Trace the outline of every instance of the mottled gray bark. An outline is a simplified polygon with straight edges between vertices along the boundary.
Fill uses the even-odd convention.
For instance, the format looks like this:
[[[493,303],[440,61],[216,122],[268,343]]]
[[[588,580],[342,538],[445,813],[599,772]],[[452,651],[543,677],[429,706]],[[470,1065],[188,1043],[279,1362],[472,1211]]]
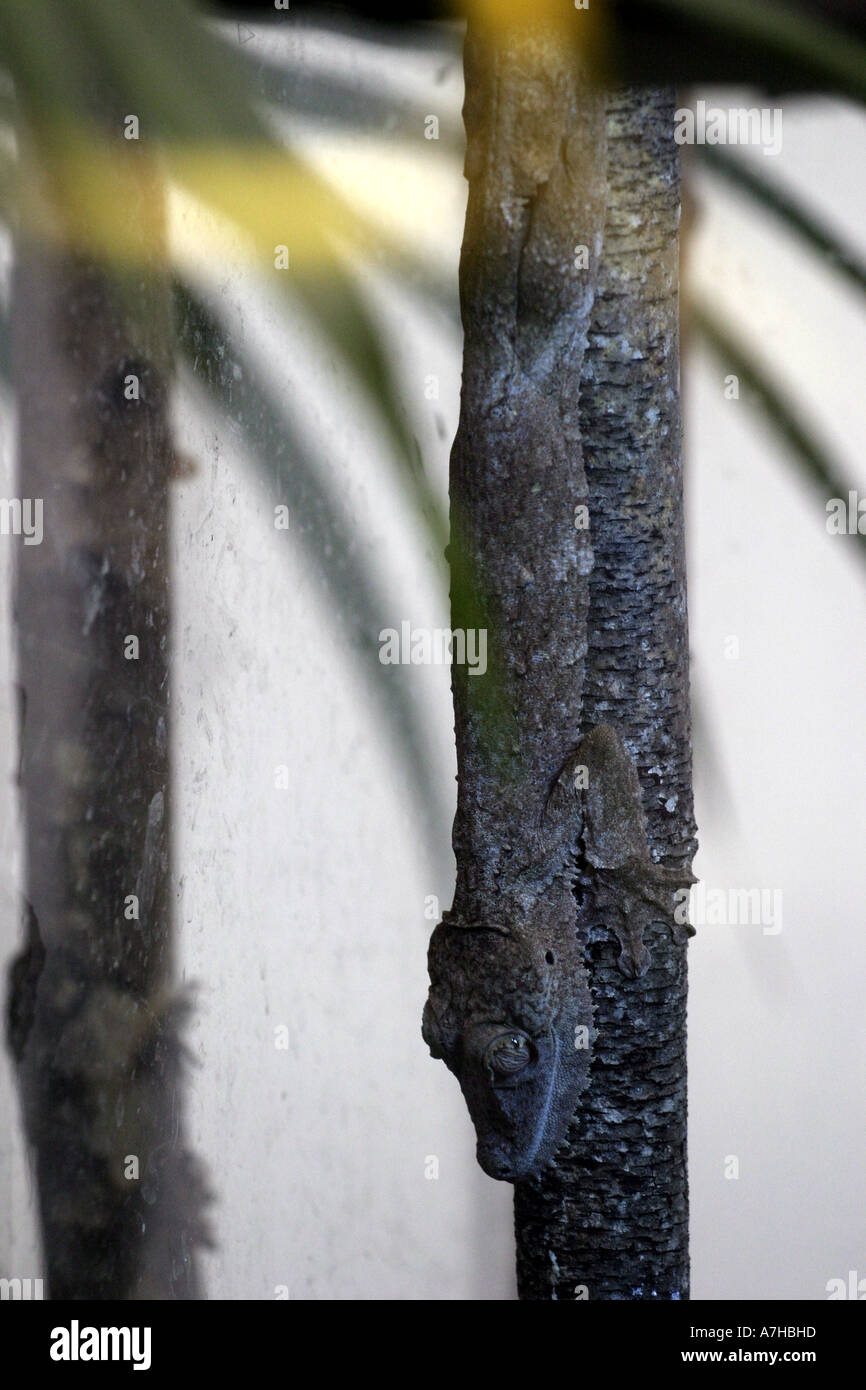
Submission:
[[[14,287],[15,375],[19,416],[19,493],[44,502],[44,540],[19,549],[16,604],[21,715],[21,771],[26,843],[27,946],[11,971],[8,1019],[28,1139],[34,1153],[48,1293],[56,1298],[171,1298],[197,1295],[192,1249],[200,1234],[200,1182],[181,1142],[178,1025],[183,1006],[172,993],[172,938],[169,639],[170,635],[169,487],[172,459],[167,397],[171,362],[168,287],[160,257],[161,190],[142,152],[124,146],[119,119],[107,147],[125,181],[102,195],[128,197],[115,266],[96,260],[89,245],[94,207],[79,206],[74,186],[61,199],[56,166],[41,147],[26,161],[27,178],[58,241],[44,241],[26,222],[19,238]]]
[[[689,863],[694,850],[678,366],[678,150],[671,137],[675,104],[672,92],[632,89],[611,94],[608,103],[608,196],[603,255],[580,391],[580,426],[589,494],[593,552],[582,720],[588,725],[615,722],[637,762],[652,851],[674,867]],[[663,925],[653,927],[650,970],[641,979],[626,981],[616,966],[617,947],[604,923],[593,914],[590,888],[585,905],[597,1036],[591,1078],[556,1166],[548,1175],[515,1190],[519,1288],[523,1298],[588,1298],[688,1298],[688,1198],[686,1158],[686,955]]]
[[[458,806],[453,840],[458,861],[455,904],[430,944],[433,982],[425,1032],[460,1077],[479,1131],[479,1157],[489,1171],[508,1178],[521,1170],[513,1149],[492,1163],[465,1071],[471,1027],[520,1012],[527,1039],[516,1038],[505,1060],[516,1070],[522,1048],[543,1059],[545,1030],[559,1030],[558,1060],[574,1017],[582,1016],[579,997],[587,979],[595,1006],[589,1081],[552,1167],[515,1185],[520,1297],[529,1299],[687,1298],[685,948],[661,911],[643,933],[649,952],[647,973],[625,975],[602,876],[587,853],[579,801],[550,824],[540,815],[578,743],[594,728],[612,725],[637,767],[651,859],[687,877],[693,848],[678,366],[678,149],[673,140],[673,92],[629,89],[604,96],[586,89],[576,58],[553,34],[512,34],[495,49],[471,31],[466,51],[467,176],[471,188],[460,278],[465,334],[461,421],[451,461],[452,529],[480,581],[481,606],[474,614],[453,603],[454,627],[489,622],[494,647],[489,676],[482,681],[455,667]],[[588,506],[589,530],[575,526],[575,507]],[[556,948],[535,959],[533,938]],[[568,1087],[553,1090],[553,1107],[569,1097]],[[561,1002],[571,986],[576,1014]]]

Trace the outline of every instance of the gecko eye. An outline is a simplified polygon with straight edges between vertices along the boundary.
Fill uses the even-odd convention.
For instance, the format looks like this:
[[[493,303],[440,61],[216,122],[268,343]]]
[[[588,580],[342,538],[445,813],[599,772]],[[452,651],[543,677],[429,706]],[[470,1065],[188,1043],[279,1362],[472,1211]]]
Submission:
[[[493,1076],[510,1077],[522,1071],[532,1059],[532,1051],[528,1038],[520,1032],[511,1031],[499,1035],[491,1041],[484,1054],[484,1061],[487,1068]]]

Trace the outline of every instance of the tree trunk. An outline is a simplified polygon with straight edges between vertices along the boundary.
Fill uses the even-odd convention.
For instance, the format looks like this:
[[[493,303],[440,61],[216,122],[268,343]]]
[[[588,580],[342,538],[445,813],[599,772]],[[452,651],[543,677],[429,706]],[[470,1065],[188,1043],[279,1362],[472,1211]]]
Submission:
[[[44,502],[43,543],[21,545],[17,577],[22,784],[26,840],[27,948],[11,968],[8,1039],[16,1060],[27,1134],[34,1153],[49,1296],[58,1300],[196,1297],[193,1245],[200,1236],[202,1191],[181,1139],[178,1024],[184,1005],[172,995],[169,636],[170,322],[162,243],[162,193],[146,156],[123,140],[118,119],[113,140],[88,148],[101,181],[94,196],[118,218],[111,262],[93,250],[97,202],[78,202],[78,173],[39,145],[25,159],[30,217],[19,236],[13,312],[20,451],[19,495]]]
[[[678,148],[672,139],[674,100],[672,92],[631,88],[608,96],[608,192],[604,247],[580,392],[580,430],[584,451],[594,550],[582,719],[586,725],[615,721],[637,763],[652,852],[677,866],[689,863],[695,849],[692,801],[678,348]],[[587,936],[597,1035],[591,1078],[554,1169],[537,1181],[519,1185],[514,1196],[521,1298],[686,1299],[689,1293],[686,1125],[686,953],[664,924],[651,925],[649,973],[629,982],[616,967],[616,946],[603,922],[592,919]]]
[[[489,1173],[514,1180],[519,1289],[522,1299],[688,1298],[684,934],[659,887],[688,883],[695,844],[692,811],[678,369],[678,148],[673,139],[673,92],[633,88],[604,94],[588,86],[577,56],[554,31],[513,32],[495,42],[470,26],[466,48],[467,224],[461,266],[461,300],[465,332],[462,404],[451,470],[452,535],[478,578],[480,615],[490,624],[493,655],[484,681],[454,667],[458,776],[456,901],[430,942],[431,991],[424,1036],[458,1075],[479,1133],[479,1159]],[[571,774],[601,775],[601,792],[571,793]],[[453,601],[453,626],[466,625],[466,606]],[[591,818],[602,791],[604,835]],[[490,1020],[508,1031],[489,1042]],[[487,1048],[473,1073],[471,1059],[483,1041]]]

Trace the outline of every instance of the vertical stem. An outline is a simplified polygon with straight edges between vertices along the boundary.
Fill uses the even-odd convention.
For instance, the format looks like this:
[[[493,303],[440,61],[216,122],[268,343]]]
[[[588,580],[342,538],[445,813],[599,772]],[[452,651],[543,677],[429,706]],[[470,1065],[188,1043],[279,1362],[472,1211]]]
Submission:
[[[50,242],[24,227],[15,274],[14,333],[19,419],[21,497],[44,502],[44,539],[19,551],[16,607],[21,695],[21,773],[26,835],[27,949],[13,967],[9,1017],[28,1137],[35,1153],[46,1270],[51,1298],[195,1298],[198,1289],[191,1249],[200,1233],[201,1186],[181,1140],[177,1027],[184,1006],[172,996],[170,725],[169,643],[170,625],[169,490],[172,456],[168,410],[171,320],[162,253],[162,190],[145,157],[118,137],[108,157],[116,171],[99,191],[109,207],[123,209],[123,237],[110,264],[86,244],[95,205],[76,207],[75,174],[29,150],[30,207],[50,208],[56,239]]]
[[[588,486],[593,552],[582,719],[585,728],[607,721],[618,726],[638,767],[651,850],[675,868],[687,863],[694,851],[678,367],[678,150],[672,138],[674,101],[670,91],[631,88],[611,93],[608,100],[608,194],[603,253],[580,389],[580,428]],[[515,1188],[519,1291],[523,1299],[686,1299],[689,1291],[686,1144],[686,962],[684,949],[661,924],[647,933],[652,961],[647,975],[628,981],[616,966],[618,947],[602,920],[589,920],[588,958],[597,1032],[590,1081],[553,1169]]]

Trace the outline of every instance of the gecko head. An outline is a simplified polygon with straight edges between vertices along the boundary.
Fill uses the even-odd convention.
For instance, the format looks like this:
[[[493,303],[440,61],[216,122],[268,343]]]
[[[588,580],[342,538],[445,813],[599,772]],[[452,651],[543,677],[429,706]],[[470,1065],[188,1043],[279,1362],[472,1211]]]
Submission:
[[[537,1174],[551,1161],[573,1115],[577,1098],[588,1081],[591,1006],[578,944],[550,946],[542,936],[499,928],[467,927],[447,916],[431,937],[429,957],[431,988],[424,1013],[423,1034],[433,1056],[443,1060],[459,1081],[476,1132],[478,1163],[490,1177],[513,1182]]]

